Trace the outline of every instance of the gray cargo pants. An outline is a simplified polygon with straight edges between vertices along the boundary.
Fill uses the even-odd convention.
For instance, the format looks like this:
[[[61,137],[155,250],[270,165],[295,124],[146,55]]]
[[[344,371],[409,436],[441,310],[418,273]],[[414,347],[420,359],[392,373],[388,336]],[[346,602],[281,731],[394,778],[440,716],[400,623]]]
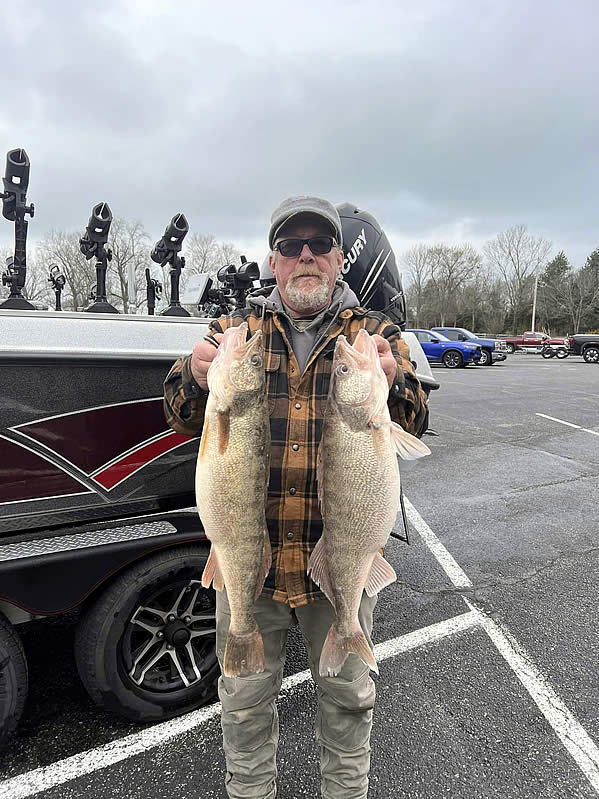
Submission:
[[[226,790],[230,799],[273,799],[276,795],[276,757],[279,729],[276,701],[282,681],[287,635],[291,626],[299,622],[307,650],[312,674],[317,686],[319,702],[316,733],[321,755],[321,782],[323,799],[367,799],[370,758],[370,737],[375,690],[368,668],[355,654],[348,657],[340,674],[335,677],[321,677],[318,672],[320,653],[335,613],[328,600],[320,600],[294,609],[263,595],[255,602],[254,613],[264,640],[265,672],[246,677],[234,678],[220,677],[219,694],[222,706],[223,744],[227,767]],[[230,619],[230,611],[225,593],[217,592],[216,628],[217,652],[221,666]],[[375,599],[364,594],[360,608],[360,622],[370,643]]]

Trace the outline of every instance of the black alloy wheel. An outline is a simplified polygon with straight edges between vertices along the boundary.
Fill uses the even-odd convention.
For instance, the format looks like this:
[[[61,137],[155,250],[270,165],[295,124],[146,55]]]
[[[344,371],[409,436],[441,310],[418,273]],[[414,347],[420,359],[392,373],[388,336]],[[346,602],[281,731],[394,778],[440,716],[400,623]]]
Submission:
[[[26,660],[22,644],[12,625],[0,614],[0,748],[5,745],[8,739],[16,729],[24,708],[28,689],[28,676]]]
[[[463,367],[464,363],[464,360],[462,355],[459,351],[455,350],[447,350],[442,357],[442,361],[445,367],[450,369]]]
[[[491,352],[487,349],[481,349],[481,356],[478,362],[478,365],[483,366],[489,366],[493,364]]]
[[[146,558],[118,576],[98,597],[81,618],[77,630],[75,649],[78,670],[84,686],[96,704],[123,717],[141,722],[168,719],[201,706],[214,699],[219,671],[215,639],[215,592],[200,585],[208,549],[185,546],[173,548]]]
[[[585,362],[590,363],[599,363],[599,345],[590,345],[583,350],[582,356]]]

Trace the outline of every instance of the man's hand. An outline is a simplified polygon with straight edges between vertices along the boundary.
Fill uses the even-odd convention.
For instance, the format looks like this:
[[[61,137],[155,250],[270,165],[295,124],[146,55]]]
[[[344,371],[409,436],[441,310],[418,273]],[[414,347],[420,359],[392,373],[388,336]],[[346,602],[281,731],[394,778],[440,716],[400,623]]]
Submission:
[[[389,388],[391,388],[397,373],[397,363],[394,357],[388,340],[377,334],[373,334],[373,338],[377,346],[379,356],[380,364],[387,378]]]
[[[208,390],[207,375],[208,370],[217,352],[217,347],[208,340],[203,340],[194,347],[191,359],[191,369],[192,375],[195,380],[202,389]],[[219,342],[224,334],[214,333],[210,336]]]

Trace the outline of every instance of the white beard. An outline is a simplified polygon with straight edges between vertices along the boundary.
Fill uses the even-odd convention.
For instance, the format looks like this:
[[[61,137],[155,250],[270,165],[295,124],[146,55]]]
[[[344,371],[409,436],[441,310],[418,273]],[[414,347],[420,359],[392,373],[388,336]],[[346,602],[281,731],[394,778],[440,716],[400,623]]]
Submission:
[[[301,289],[297,284],[296,280],[290,280],[286,288],[286,293],[289,301],[293,304],[294,308],[297,312],[310,313],[315,312],[322,309],[330,299],[330,291],[329,282],[327,278],[323,276],[319,285],[310,290]]]

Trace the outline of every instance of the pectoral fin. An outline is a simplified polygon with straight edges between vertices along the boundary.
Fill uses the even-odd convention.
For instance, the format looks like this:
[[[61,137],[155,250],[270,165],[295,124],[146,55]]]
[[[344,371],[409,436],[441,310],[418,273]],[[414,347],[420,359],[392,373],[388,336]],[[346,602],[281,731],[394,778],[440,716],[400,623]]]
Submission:
[[[318,585],[335,609],[335,597],[329,572],[326,550],[322,536],[317,543],[309,559],[307,575]]]
[[[394,422],[391,422],[391,437],[397,453],[402,459],[410,460],[419,458],[431,454],[430,449],[419,439],[408,433],[400,426]]]
[[[397,576],[393,568],[383,557],[378,551],[373,561],[369,575],[365,587],[365,591],[369,597],[373,597],[382,589],[396,580]]]
[[[203,572],[202,579],[202,585],[207,588],[212,584],[216,590],[223,591],[225,587],[223,578],[219,568],[214,547],[211,547],[210,553]]]
[[[267,576],[272,564],[272,550],[268,530],[265,530],[265,535],[263,553],[263,558],[260,569],[258,573],[256,585],[256,590],[254,598],[256,600],[261,595],[264,585]]]
[[[209,427],[208,420],[207,417],[204,422],[198,457],[200,461],[204,459],[208,437],[208,431]]]
[[[228,410],[223,412],[219,411],[217,415],[218,423],[218,446],[219,454],[223,455],[226,451],[228,446],[230,433],[230,414]]]

